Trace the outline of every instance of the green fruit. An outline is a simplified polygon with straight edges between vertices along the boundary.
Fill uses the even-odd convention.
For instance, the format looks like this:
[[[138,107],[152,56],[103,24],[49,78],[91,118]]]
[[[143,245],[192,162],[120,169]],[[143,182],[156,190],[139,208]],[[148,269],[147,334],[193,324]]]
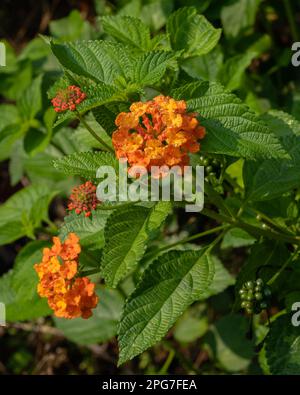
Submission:
[[[207,159],[204,159],[203,164],[205,167],[209,165],[209,159],[205,158]]]
[[[239,293],[240,295],[245,294],[246,291],[242,288],[239,290]]]
[[[243,301],[241,304],[241,306],[242,308],[246,308],[248,304],[246,301]]]
[[[208,174],[212,172],[213,171],[213,167],[212,166],[208,166],[207,168],[206,166],[206,171]]]
[[[256,294],[255,292],[255,298],[258,302],[259,301],[263,299],[263,295],[261,293],[257,292]]]
[[[248,314],[253,314],[253,309],[251,308],[247,308],[246,311]]]
[[[241,294],[241,299],[243,300],[247,300],[247,294],[245,293],[243,294]]]
[[[250,294],[248,294],[246,300],[251,301],[253,300],[253,294],[248,295]]]
[[[246,284],[246,288],[250,289],[254,289],[253,288],[254,285],[252,281],[248,281]]]
[[[258,293],[262,291],[262,287],[260,286],[256,286],[255,288],[255,292],[259,292]]]
[[[213,159],[212,163],[214,166],[218,166],[219,163],[217,159]]]
[[[261,221],[262,217],[261,219],[261,215],[257,214],[256,216],[256,220],[259,221]]]
[[[260,278],[259,277],[256,281],[256,285],[258,286],[262,286],[263,284],[263,280]]]

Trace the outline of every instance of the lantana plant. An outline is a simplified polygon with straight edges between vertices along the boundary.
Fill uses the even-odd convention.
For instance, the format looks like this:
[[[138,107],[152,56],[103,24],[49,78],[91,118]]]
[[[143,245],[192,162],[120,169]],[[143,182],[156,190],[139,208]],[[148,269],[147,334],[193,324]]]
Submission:
[[[220,294],[235,283],[231,297],[222,302],[229,304],[236,324],[231,331],[244,327],[246,350],[256,341],[261,366],[266,373],[294,373],[300,369],[299,352],[297,357],[292,353],[300,332],[291,322],[291,306],[299,297],[299,174],[300,165],[299,140],[300,124],[290,114],[273,110],[259,116],[246,105],[242,99],[214,79],[198,76],[193,63],[208,58],[216,49],[222,33],[192,7],[183,7],[169,16],[164,33],[152,37],[149,28],[140,19],[128,16],[105,16],[100,18],[106,39],[67,41],[52,38],[47,42],[61,67],[61,75],[48,90],[48,99],[53,105],[54,133],[67,125],[70,140],[75,128],[80,128],[89,144],[87,149],[61,156],[52,163],[57,172],[76,177],[76,183],[69,195],[66,217],[51,245],[41,243],[32,274],[34,292],[39,293],[42,315],[53,314],[58,327],[64,330],[73,322],[83,324],[76,319],[92,320],[103,310],[102,299],[111,300],[118,306],[117,321],[111,331],[111,336],[117,335],[119,348],[119,365],[135,357],[164,339],[185,311],[196,303]],[[171,193],[169,199],[129,200],[120,195],[119,168],[126,162],[127,176],[130,187],[140,180],[166,180],[170,167],[175,166],[179,172],[191,166],[191,184],[199,167],[203,168],[204,204],[197,212],[191,214],[199,226],[203,218],[209,218],[211,227],[197,229],[191,234],[180,233],[176,240],[168,235],[172,213],[182,214],[190,201],[179,200]],[[220,261],[228,248],[242,248],[251,251],[243,256],[244,261],[239,273],[230,274]],[[103,179],[98,169],[113,168],[117,177],[107,180],[107,189],[115,188],[117,199],[111,202],[99,186]],[[219,342],[227,328],[225,321],[212,330]],[[164,167],[162,172],[150,172],[153,167]],[[203,192],[193,188],[195,194]]]

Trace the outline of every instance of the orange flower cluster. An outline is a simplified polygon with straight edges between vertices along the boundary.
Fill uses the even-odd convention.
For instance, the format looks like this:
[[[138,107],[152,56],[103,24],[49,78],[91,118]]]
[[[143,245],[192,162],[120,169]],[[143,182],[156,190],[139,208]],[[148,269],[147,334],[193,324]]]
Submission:
[[[130,166],[141,166],[148,170],[153,166],[172,166],[177,165],[181,167],[189,164],[189,158],[188,153],[194,153],[200,151],[200,143],[197,141],[205,136],[205,128],[200,126],[195,113],[186,113],[186,104],[184,100],[177,101],[172,98],[160,95],[150,101],[144,102],[137,102],[132,104],[128,113],[123,112],[118,115],[115,122],[118,129],[113,133],[112,140],[118,159],[122,158],[127,160]]]
[[[81,214],[79,213],[84,212],[86,217],[89,217],[91,214],[91,210],[95,210],[98,204],[100,203],[97,198],[96,193],[96,186],[92,182],[88,181],[87,182],[76,187],[74,187],[70,196],[70,202],[68,205],[68,210],[75,210],[76,214]]]
[[[67,110],[74,111],[76,110],[76,105],[80,104],[82,101],[86,99],[86,94],[82,92],[80,88],[73,85],[68,87],[64,90],[60,90],[57,94],[51,101],[52,105],[54,106],[54,110],[57,112],[62,112]]]
[[[95,284],[90,282],[87,277],[79,277],[75,278],[78,270],[78,259],[81,249],[78,238],[74,233],[70,233],[63,244],[58,237],[53,237],[53,246],[50,248],[44,248],[42,262],[34,266],[39,278],[39,282],[37,290],[39,295],[48,299],[49,306],[54,312],[56,316],[70,319],[79,317],[88,318],[92,315],[92,309],[96,307],[98,303],[98,298],[95,292]]]

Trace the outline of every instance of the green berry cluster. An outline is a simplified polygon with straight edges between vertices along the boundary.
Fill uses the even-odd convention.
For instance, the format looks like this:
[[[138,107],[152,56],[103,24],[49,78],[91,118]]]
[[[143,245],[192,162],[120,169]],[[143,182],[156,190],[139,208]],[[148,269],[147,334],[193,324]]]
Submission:
[[[245,309],[248,314],[254,314],[252,313],[258,314],[269,306],[269,299],[271,295],[270,288],[264,284],[263,279],[259,278],[254,281],[249,281],[245,283],[239,291],[240,296],[242,301],[240,306]]]
[[[224,167],[224,164],[214,157],[210,157],[201,155],[199,159],[199,164],[203,166],[204,166],[205,181],[210,183],[213,186],[218,185],[219,181],[218,180],[220,176],[221,172]]]

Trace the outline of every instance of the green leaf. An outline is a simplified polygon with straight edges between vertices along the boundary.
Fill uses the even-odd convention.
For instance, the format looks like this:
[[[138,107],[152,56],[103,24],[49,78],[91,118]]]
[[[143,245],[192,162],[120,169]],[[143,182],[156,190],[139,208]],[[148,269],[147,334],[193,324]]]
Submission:
[[[136,289],[126,302],[121,321],[119,331],[119,344],[120,350],[119,365],[141,353],[159,341],[167,332],[188,306],[201,297],[211,283],[214,275],[214,266],[207,249],[199,251],[172,251],[162,255],[146,269],[140,282]]]
[[[23,120],[30,120],[34,119],[37,113],[41,110],[42,106],[42,96],[41,92],[42,78],[42,74],[35,79],[22,95],[17,104],[20,114]]]
[[[127,274],[134,269],[144,254],[150,235],[159,228],[170,212],[172,207],[170,202],[158,202],[152,209],[136,206],[121,208],[114,213],[109,219],[105,231],[105,237],[106,243],[103,252],[101,266],[101,273],[106,282],[109,286],[116,287],[120,280]]]
[[[246,33],[252,32],[251,31],[255,21],[257,11],[260,4],[261,0],[236,0],[229,2],[229,4],[222,7],[221,12],[221,19],[224,30],[226,36],[230,38],[235,38]]]
[[[32,230],[36,227],[40,225],[42,221],[48,221],[48,207],[52,199],[58,193],[55,191],[49,191],[49,189],[43,185],[31,185],[16,193],[5,202],[0,208],[0,225],[3,229],[4,233],[2,237],[9,234],[11,239],[13,235],[13,228],[15,231],[15,239],[19,238],[21,233],[21,229],[23,229],[23,235],[29,234],[32,237]],[[5,230],[5,227],[9,227],[11,223],[11,229]],[[22,224],[22,226],[18,226],[18,224]]]
[[[104,31],[111,36],[121,43],[132,46],[133,48],[144,51],[147,51],[152,49],[150,34],[149,28],[139,19],[134,17],[128,16],[103,16],[101,20]]]
[[[67,237],[68,233],[72,232],[76,233],[79,237],[81,246],[89,248],[90,250],[99,249],[103,248],[105,242],[104,235],[104,228],[106,224],[108,218],[111,213],[111,210],[99,210],[97,211],[93,211],[91,217],[85,217],[84,213],[78,215],[74,213],[70,214],[64,218],[64,223],[61,228],[59,234],[60,238],[63,240]]]
[[[213,153],[224,154],[251,159],[281,157],[288,156],[277,138],[265,124],[260,121],[238,97],[233,94],[228,92],[218,83],[200,82],[195,82],[184,86],[173,91],[173,96],[177,99],[182,99],[187,100],[188,110],[198,112],[201,120],[201,124],[207,129],[207,135],[201,144],[204,151]]]
[[[106,152],[84,152],[76,153],[66,156],[54,161],[54,165],[57,170],[66,174],[73,175],[78,175],[87,179],[95,179],[98,168],[102,166],[112,166],[117,172],[118,166],[118,162],[114,155],[110,153]]]
[[[97,82],[101,82],[109,85],[113,85],[116,78],[122,76],[125,80],[129,69],[131,68],[131,64],[132,58],[129,50],[124,45],[107,41],[90,40],[92,41],[80,41],[61,44],[57,44],[51,41],[51,47],[54,54],[64,68],[78,75],[87,77]]]
[[[90,148],[94,148],[107,149],[106,147],[102,147],[104,146],[94,138],[81,122],[75,132],[76,139],[78,140],[80,144],[84,143],[84,145]],[[96,131],[101,139],[108,145],[112,147],[111,139],[102,127],[96,120],[92,112],[90,112],[85,118],[85,122],[95,131]]]
[[[211,331],[206,337],[206,341],[213,356],[221,365],[223,369],[229,372],[237,372],[242,371],[248,367],[254,355],[254,340],[247,339],[246,335],[248,331],[248,323],[246,318],[238,315],[229,315],[222,318],[216,322]]]
[[[28,244],[21,250],[16,259],[14,267],[11,271],[0,278],[0,288],[1,302],[5,304],[6,308],[6,318],[8,322],[22,321],[37,318],[48,315],[50,314],[50,310],[45,299],[41,299],[37,294],[36,290],[38,282],[38,276],[34,270],[33,265],[41,260],[43,247],[48,246],[48,243],[43,241],[36,241]]]
[[[227,231],[222,241],[221,247],[222,249],[231,248],[238,248],[242,247],[249,246],[255,243],[256,239],[252,236],[250,235],[244,230],[240,228],[232,228]]]
[[[77,10],[73,10],[67,17],[56,20],[51,21],[49,25],[51,35],[64,41],[69,41],[77,39],[82,38],[84,30],[87,26],[86,22],[82,18],[80,12]]]
[[[131,78],[133,82],[143,87],[144,86],[151,85],[157,82],[162,78],[166,71],[166,69],[171,60],[173,60],[175,56],[173,52],[159,51],[153,51],[145,54],[139,57],[135,62],[132,67],[132,71]]]
[[[117,291],[105,289],[104,287],[98,287],[96,291],[99,297],[99,304],[93,311],[93,315],[88,319],[77,318],[72,320],[54,318],[54,321],[57,328],[61,330],[66,338],[77,343],[82,345],[103,343],[109,340],[117,334],[117,326],[121,316],[123,303],[123,299]]]
[[[266,357],[271,374],[278,375],[300,375],[300,336],[299,327],[293,326],[291,322],[291,317],[288,313],[280,316],[272,322],[270,329],[265,341],[266,353]]]
[[[227,270],[216,256],[211,256],[212,261],[214,265],[215,271],[213,279],[207,290],[203,293],[203,296],[199,299],[203,300],[215,295],[216,295],[222,292],[228,287],[234,284],[235,283],[235,279],[234,278]]]
[[[203,15],[197,15],[197,9],[193,7],[185,7],[177,10],[168,18],[167,25],[167,32],[169,36],[172,49],[177,50],[184,50],[186,57],[192,56],[203,55],[207,53],[213,49],[219,40],[221,33],[221,29],[215,29],[207,20]]]
[[[240,87],[243,77],[245,77],[245,71],[252,61],[256,56],[256,52],[247,52],[244,54],[239,54],[232,57],[227,60],[224,64],[218,75],[218,81],[227,89],[231,91],[238,89]]]
[[[268,200],[283,196],[282,194],[300,186],[299,174],[300,170],[300,123],[291,116],[283,112],[274,110],[261,117],[267,124],[272,131],[277,136],[285,150],[288,152],[291,158],[276,160],[275,159],[256,162],[246,161],[244,165],[243,174],[246,196],[248,200],[255,201]]]

